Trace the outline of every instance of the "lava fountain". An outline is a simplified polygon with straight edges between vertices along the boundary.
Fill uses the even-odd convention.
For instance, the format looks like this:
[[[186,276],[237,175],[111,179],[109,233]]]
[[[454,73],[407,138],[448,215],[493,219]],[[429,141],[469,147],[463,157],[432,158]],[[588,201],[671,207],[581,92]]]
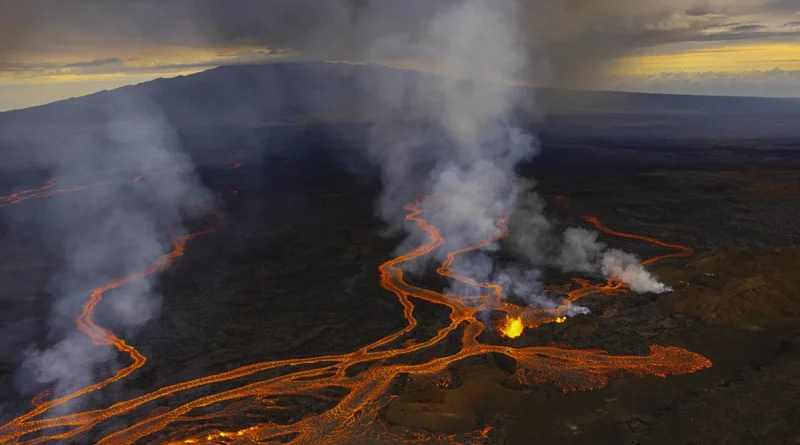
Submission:
[[[507,316],[504,320],[499,328],[499,332],[504,336],[510,338],[516,338],[521,336],[525,328],[521,317],[515,317]]]

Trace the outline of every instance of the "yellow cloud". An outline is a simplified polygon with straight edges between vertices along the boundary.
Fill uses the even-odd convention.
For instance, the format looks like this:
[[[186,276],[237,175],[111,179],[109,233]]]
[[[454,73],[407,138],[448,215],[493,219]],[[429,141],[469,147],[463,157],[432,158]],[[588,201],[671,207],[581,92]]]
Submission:
[[[47,54],[30,54],[18,56],[6,63],[18,68],[0,71],[0,85],[19,85],[35,83],[92,82],[115,80],[126,78],[156,77],[182,75],[198,72],[211,66],[237,62],[241,63],[266,57],[270,50],[263,46],[250,46],[215,48],[201,48],[170,46],[143,47],[87,52],[71,52]],[[86,62],[109,60],[118,59],[120,63],[92,65]]]
[[[198,69],[171,70],[164,72],[146,72],[148,71],[134,73],[124,72],[89,74],[63,72],[48,74],[43,74],[25,78],[0,76],[0,86],[5,85],[35,85],[50,84],[83,83],[113,82],[120,83],[120,86],[148,81],[158,77],[168,78],[183,75],[193,74],[204,70],[206,68],[196,68]]]
[[[768,43],[766,44],[751,44],[691,50],[679,53],[642,55],[620,59],[614,67],[615,74],[637,75],[648,75],[666,72],[685,72],[689,73],[704,72],[742,72],[754,70],[770,70],[774,68],[785,70],[800,70],[800,43]]]
[[[112,50],[95,50],[90,52],[68,51],[53,53],[32,53],[18,55],[0,66],[0,111],[38,105],[62,99],[84,95],[105,89],[111,89],[147,81],[160,77],[164,78],[191,74],[219,65],[264,61],[278,57],[291,56],[290,52],[282,49],[273,54],[265,46],[246,46],[207,48],[168,46],[143,46],[134,48],[116,48]]]

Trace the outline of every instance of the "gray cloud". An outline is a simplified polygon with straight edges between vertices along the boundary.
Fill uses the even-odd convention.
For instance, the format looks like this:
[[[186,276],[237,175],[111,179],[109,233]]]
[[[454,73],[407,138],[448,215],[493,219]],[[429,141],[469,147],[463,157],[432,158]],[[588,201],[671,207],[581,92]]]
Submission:
[[[62,250],[64,260],[59,272],[50,277],[50,287],[55,299],[48,327],[49,346],[42,348],[32,344],[25,353],[25,361],[15,377],[22,391],[39,390],[43,384],[54,387],[56,396],[64,395],[93,382],[102,381],[97,374],[103,367],[119,368],[130,362],[128,357],[121,357],[108,345],[99,347],[83,332],[75,331],[74,322],[94,287],[143,270],[171,248],[170,238],[188,233],[183,220],[200,217],[213,206],[214,197],[200,182],[189,156],[182,150],[176,132],[156,104],[141,97],[124,94],[102,107],[102,124],[92,130],[66,135],[56,142],[48,157],[37,159],[37,167],[51,172],[61,184],[87,184],[98,181],[99,172],[115,172],[122,176],[161,172],[176,173],[155,176],[132,187],[110,183],[81,191],[79,199],[43,200],[41,214],[36,223],[47,243]],[[150,274],[120,288],[106,291],[103,307],[98,309],[106,323],[111,323],[121,336],[128,336],[159,315],[161,295],[155,284],[156,274]],[[97,338],[105,338],[100,329],[87,323],[87,329]]]
[[[685,41],[690,42],[715,42],[752,40],[750,41],[776,39],[795,39],[800,37],[800,31],[761,31],[757,30],[729,31],[724,31],[707,34],[699,34],[686,37]]]
[[[729,28],[729,31],[734,32],[757,31],[767,29],[767,27],[763,25],[757,24],[742,24],[744,25],[739,25]]]
[[[105,58],[103,59],[98,59],[90,61],[83,62],[79,62],[65,65],[66,68],[76,68],[93,67],[109,65],[118,65],[124,63],[118,58]]]
[[[783,70],[777,68],[765,71],[754,70],[737,73],[725,72],[703,72],[699,73],[673,72],[661,73],[645,76],[628,76],[620,78],[612,87],[619,90],[681,94],[702,94],[732,96],[787,97],[800,97],[800,70]]]
[[[79,49],[131,47],[147,44],[217,47],[240,45],[262,45],[272,48],[292,48],[307,57],[332,59],[401,58],[419,55],[406,50],[415,45],[397,44],[419,42],[432,17],[457,1],[392,0],[242,0],[235,3],[221,0],[177,0],[167,3],[148,0],[138,2],[81,0],[67,4],[44,0],[8,1],[0,2],[0,56],[67,47]],[[790,38],[798,36],[788,27],[781,27],[788,13],[800,12],[800,4],[794,0],[649,0],[519,0],[524,26],[517,43],[528,51],[530,58],[523,74],[540,82],[590,85],[600,81],[598,77],[609,62],[638,48],[675,42]],[[718,33],[705,33],[708,28],[734,22],[754,22],[771,30],[744,25]],[[376,47],[374,42],[396,42]]]

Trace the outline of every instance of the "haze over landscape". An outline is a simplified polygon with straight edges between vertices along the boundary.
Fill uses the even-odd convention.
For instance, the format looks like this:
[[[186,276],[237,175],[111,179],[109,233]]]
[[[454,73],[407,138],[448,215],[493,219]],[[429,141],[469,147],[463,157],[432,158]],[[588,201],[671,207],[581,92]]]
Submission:
[[[793,0],[422,0],[104,1],[100,0],[0,2],[0,212],[0,445],[69,444],[515,445],[547,444],[779,444],[800,443],[800,280],[795,270],[800,257],[800,4]]]

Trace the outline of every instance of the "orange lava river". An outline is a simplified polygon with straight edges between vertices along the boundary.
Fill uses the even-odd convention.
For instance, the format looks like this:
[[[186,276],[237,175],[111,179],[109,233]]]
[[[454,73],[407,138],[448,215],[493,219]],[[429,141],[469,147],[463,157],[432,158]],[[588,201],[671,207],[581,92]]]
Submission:
[[[86,433],[99,436],[94,443],[107,445],[142,443],[179,444],[256,444],[282,443],[318,445],[369,443],[485,443],[491,427],[465,435],[399,433],[386,426],[379,413],[392,400],[391,385],[399,375],[441,375],[450,365],[469,357],[494,353],[508,356],[517,361],[517,369],[511,379],[522,384],[554,384],[566,391],[598,389],[606,385],[609,379],[626,374],[636,376],[686,374],[712,366],[707,358],[679,347],[651,345],[649,356],[613,356],[601,350],[579,350],[551,346],[513,347],[510,340],[495,344],[481,343],[479,337],[486,327],[477,314],[490,309],[506,315],[497,328],[508,337],[522,337],[525,331],[549,323],[568,322],[565,311],[578,299],[596,296],[611,296],[628,292],[624,284],[618,282],[594,283],[578,277],[571,284],[548,287],[550,293],[563,295],[562,305],[555,311],[521,307],[502,300],[502,287],[455,274],[452,265],[457,255],[484,247],[509,234],[505,219],[497,222],[498,234],[480,244],[451,252],[437,270],[440,275],[471,286],[475,295],[448,294],[418,287],[405,280],[401,264],[426,255],[446,244],[436,227],[427,222],[424,214],[437,211],[422,200],[406,205],[406,219],[427,234],[427,241],[413,250],[383,263],[379,268],[381,286],[395,295],[404,309],[405,327],[351,353],[262,362],[160,388],[159,390],[88,411],[65,413],[64,404],[123,379],[145,365],[146,358],[134,347],[93,321],[94,309],[108,291],[163,270],[183,255],[191,239],[210,234],[226,225],[222,214],[213,214],[215,222],[205,230],[172,239],[171,250],[143,270],[97,287],[90,295],[76,324],[95,344],[114,346],[128,364],[116,373],[76,392],[51,398],[46,393],[34,398],[31,410],[0,427],[0,444],[34,444],[55,441],[85,440]],[[422,300],[449,308],[449,324],[429,338],[415,342],[408,337],[417,327],[414,302]],[[276,414],[299,409],[284,402],[303,395],[332,402],[328,409],[288,421]],[[646,265],[667,258],[692,255],[692,249],[651,238],[612,231],[591,216],[585,219],[607,234],[642,240],[679,251],[646,260]],[[0,208],[34,198],[62,194],[105,183],[100,183],[58,191],[51,180],[41,187],[0,198]],[[459,350],[449,355],[413,361],[406,359],[413,353],[424,352],[452,336],[458,336]],[[91,430],[107,420],[124,426],[104,435]],[[212,387],[226,381],[226,389]],[[248,376],[247,382],[234,382]]]

